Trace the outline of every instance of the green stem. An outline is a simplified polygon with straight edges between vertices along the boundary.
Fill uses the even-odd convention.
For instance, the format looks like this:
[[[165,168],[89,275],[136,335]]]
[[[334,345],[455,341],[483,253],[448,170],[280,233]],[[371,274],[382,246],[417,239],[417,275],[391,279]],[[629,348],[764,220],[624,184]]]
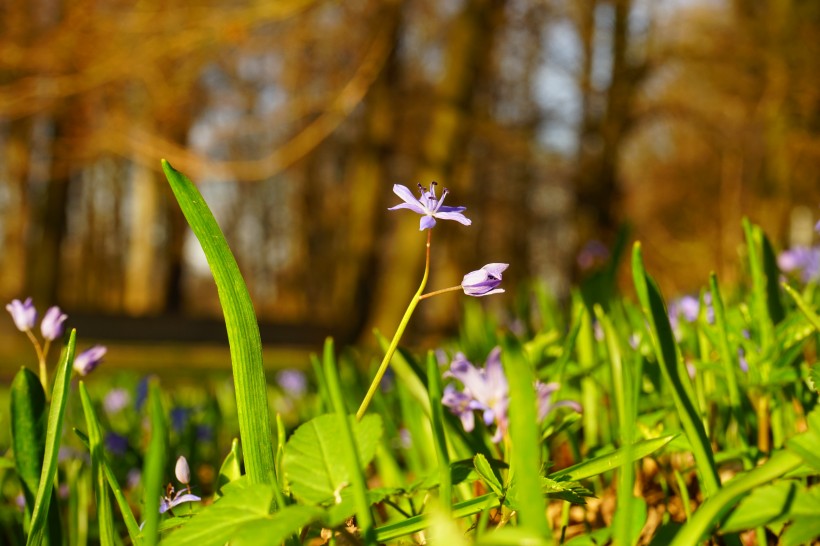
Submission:
[[[39,342],[29,328],[25,332],[34,346],[39,363],[40,380],[44,391],[46,395],[46,400],[50,400],[50,392],[48,388],[48,374],[46,364],[45,353]]]
[[[422,280],[416,293],[411,300],[409,305],[394,335],[382,361],[370,386],[356,414],[357,420],[361,420],[365,413],[379,385],[398,346],[400,340],[418,303],[422,298],[422,294],[428,280],[430,265],[431,230],[428,230],[426,248],[426,259],[425,268]]]
[[[438,290],[419,296],[419,300],[424,299],[437,295],[448,292],[455,291],[463,289],[461,285],[457,285],[459,286],[455,286],[443,289]]]

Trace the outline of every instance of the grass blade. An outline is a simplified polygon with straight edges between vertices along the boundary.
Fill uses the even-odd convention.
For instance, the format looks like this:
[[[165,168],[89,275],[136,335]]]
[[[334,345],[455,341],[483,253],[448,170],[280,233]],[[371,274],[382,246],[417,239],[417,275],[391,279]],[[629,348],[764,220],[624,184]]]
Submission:
[[[143,545],[148,546],[154,546],[159,540],[160,499],[163,491],[162,487],[167,456],[167,440],[168,430],[160,395],[160,391],[156,381],[150,381],[149,386],[149,394],[148,399],[151,424],[151,436],[142,474],[144,492],[143,535]]]
[[[259,330],[250,296],[235,259],[214,217],[200,193],[191,181],[172,167],[167,161],[162,160],[163,169],[185,217],[203,249],[214,277],[225,319],[230,348],[236,394],[238,420],[247,476],[254,483],[274,483],[274,462],[270,420]]]
[[[356,445],[356,439],[353,432],[345,404],[335,359],[333,353],[333,342],[329,337],[325,344],[324,359],[324,372],[333,407],[338,417],[341,427],[344,449],[342,450],[347,459],[349,472],[356,508],[357,521],[365,544],[370,545],[376,544],[376,537],[373,518],[370,508],[365,477],[361,469],[360,458]]]
[[[80,381],[79,390],[87,427],[92,467],[92,481],[96,504],[99,529],[99,538],[101,546],[113,546],[115,542],[115,533],[113,519],[113,514],[105,472],[105,457],[103,449],[103,439],[98,420],[84,382]]]
[[[626,463],[640,459],[654,452],[669,443],[675,436],[671,435],[638,442],[630,446],[620,448],[612,452],[589,459],[567,468],[549,474],[548,478],[555,480],[560,478],[569,481],[579,481],[614,469]]]
[[[694,457],[700,474],[701,484],[705,497],[709,497],[719,489],[720,485],[712,451],[702,423],[681,379],[679,370],[677,349],[665,305],[658,287],[645,271],[641,254],[640,242],[636,242],[633,248],[633,277],[636,290],[645,317],[648,323],[657,359],[666,382],[670,384],[673,398],[682,427],[691,444]]]
[[[536,419],[537,413],[533,371],[520,344],[515,338],[508,337],[504,340],[502,352],[502,362],[509,385],[509,391],[516,394],[509,399],[509,429],[511,449],[510,460],[513,485],[512,489],[519,509],[518,516],[521,527],[528,531],[545,539],[548,543],[552,543],[552,535],[546,516],[544,499],[539,481],[531,478],[541,474],[541,452],[539,428]]]
[[[427,366],[428,388],[431,411],[431,421],[439,468],[439,478],[440,508],[443,513],[449,514],[452,500],[452,484],[450,468],[450,461],[448,453],[444,425],[441,377],[434,353],[430,350],[427,357]]]
[[[67,344],[62,354],[58,364],[52,390],[51,405],[49,409],[43,465],[32,515],[30,532],[27,541],[27,546],[38,546],[42,543],[46,530],[47,519],[52,498],[53,488],[57,471],[58,453],[67,403],[71,376],[70,372],[74,357],[76,342],[76,330],[72,330]]]

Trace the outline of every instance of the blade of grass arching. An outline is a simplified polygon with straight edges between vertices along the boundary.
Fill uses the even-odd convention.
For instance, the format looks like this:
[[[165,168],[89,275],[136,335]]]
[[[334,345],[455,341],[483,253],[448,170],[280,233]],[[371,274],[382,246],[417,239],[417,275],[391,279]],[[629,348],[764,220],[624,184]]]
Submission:
[[[452,488],[450,464],[444,428],[442,398],[442,389],[440,373],[434,353],[429,351],[427,357],[427,369],[429,400],[431,407],[431,422],[439,469],[439,486],[440,500],[439,507],[442,512],[449,515],[451,509],[452,495]]]
[[[376,538],[380,544],[392,541],[403,536],[409,535],[423,530],[429,526],[429,517],[423,514],[415,516],[393,523],[385,525],[376,529]],[[499,498],[493,493],[487,494],[454,504],[452,507],[451,518],[456,519],[470,516],[481,512],[488,509],[499,507]]]
[[[769,239],[761,229],[761,251],[763,270],[765,276],[766,282],[767,306],[770,318],[774,325],[780,324],[785,317],[785,313],[780,295],[779,284],[780,271],[777,263],[777,257]]]
[[[316,378],[320,399],[322,403],[322,408],[326,413],[332,410],[332,403],[328,394],[326,381],[320,360],[315,354],[310,354],[310,362]]]
[[[76,340],[76,330],[72,330],[67,344],[61,355],[57,368],[52,389],[51,404],[49,408],[43,464],[32,514],[30,530],[27,541],[27,546],[40,546],[46,533],[49,508],[54,497],[53,490],[57,468],[59,448],[69,391],[71,365],[74,359]]]
[[[785,282],[781,284],[784,289],[795,302],[799,309],[806,317],[815,329],[820,333],[820,317],[814,311],[805,301],[800,294],[799,294],[790,286]]]
[[[132,545],[139,546],[142,544],[141,531],[128,502],[106,457],[103,457],[102,461],[105,477],[119,507],[131,541]],[[89,437],[75,427],[74,432],[78,436],[85,446],[90,452],[90,444]],[[73,542],[69,540],[69,544],[80,543],[76,540]]]
[[[393,355],[390,365],[399,381],[403,383],[408,392],[412,395],[421,406],[426,416],[430,416],[430,410],[429,400],[426,387],[415,372],[412,366],[399,349]],[[389,345],[389,341],[377,331],[373,331],[376,337],[381,349],[386,352]]]
[[[98,420],[84,382],[80,380],[79,385],[80,396],[87,427],[92,469],[92,481],[96,504],[96,510],[99,529],[99,539],[101,546],[113,546],[115,542],[115,533],[113,519],[113,511],[110,500],[109,491],[104,469],[105,465],[105,457],[103,449],[103,439]]]
[[[591,316],[588,310],[580,318],[581,327],[576,345],[579,365],[584,372],[581,381],[581,391],[582,399],[581,404],[584,409],[582,416],[585,441],[590,446],[601,446],[599,403],[602,398],[596,380],[592,375],[597,363],[596,344]]]
[[[715,322],[718,328],[718,338],[719,340],[718,349],[728,387],[729,395],[729,402],[733,414],[737,418],[737,414],[740,407],[740,397],[736,373],[735,371],[738,367],[736,360],[733,356],[729,346],[728,334],[729,330],[725,310],[722,294],[719,287],[717,277],[715,273],[711,271],[709,280],[710,284],[710,291],[712,295],[712,305],[714,310]]]
[[[572,323],[568,334],[565,339],[560,357],[557,359],[555,367],[557,371],[557,377],[551,378],[560,384],[564,384],[564,376],[566,367],[571,359],[574,352],[579,334],[587,312],[586,307],[580,297],[574,293],[572,308]]]
[[[197,188],[187,177],[175,170],[167,161],[163,160],[162,167],[182,211],[204,252],[215,281],[224,315],[229,342],[235,387],[238,418],[246,471],[251,483],[274,483],[274,464],[270,417],[268,409],[267,390],[262,358],[261,341],[258,325],[250,296],[235,259],[214,217]]]
[[[519,508],[518,515],[520,526],[552,543],[552,534],[546,516],[545,504],[539,481],[531,478],[541,474],[541,451],[539,430],[536,418],[537,413],[533,371],[519,342],[514,338],[509,336],[504,339],[501,359],[509,385],[509,391],[515,394],[509,398],[509,430],[511,451],[510,458],[512,481],[512,493],[515,497]]]
[[[324,349],[323,368],[333,408],[339,419],[343,436],[344,453],[339,454],[347,458],[350,479],[355,501],[357,522],[365,544],[370,545],[376,544],[376,537],[373,517],[370,508],[365,477],[362,471],[355,438],[348,417],[349,413],[346,407],[334,355],[332,338],[327,338]]]
[[[628,448],[623,447],[611,452],[586,460],[564,469],[551,473],[547,477],[553,480],[572,481],[578,481],[592,477],[617,468],[626,463],[640,459],[654,452],[663,447],[677,436],[671,435],[637,442]]]
[[[151,429],[151,435],[144,463],[142,477],[144,494],[143,503],[144,509],[142,534],[144,546],[155,546],[159,540],[160,499],[163,492],[163,484],[165,468],[167,457],[167,440],[168,430],[159,387],[155,379],[149,382],[148,400]]]
[[[777,478],[799,467],[802,462],[801,457],[789,451],[777,451],[767,462],[743,475],[735,477],[702,504],[696,511],[688,522],[676,534],[671,546],[694,546],[700,542],[711,527],[715,524],[748,492]]]
[[[663,299],[657,286],[644,269],[640,245],[637,241],[633,248],[633,256],[632,265],[635,288],[646,319],[649,323],[651,336],[659,366],[666,381],[670,384],[673,398],[682,427],[691,445],[696,464],[700,474],[702,490],[706,499],[721,488],[710,444],[697,412],[684,386],[680,376],[676,346]]]
[[[772,319],[769,314],[767,281],[762,258],[762,230],[757,226],[752,224],[747,218],[743,218],[743,228],[746,240],[747,251],[752,282],[752,315],[757,324],[760,334],[761,349],[765,354],[769,349],[774,339]]]

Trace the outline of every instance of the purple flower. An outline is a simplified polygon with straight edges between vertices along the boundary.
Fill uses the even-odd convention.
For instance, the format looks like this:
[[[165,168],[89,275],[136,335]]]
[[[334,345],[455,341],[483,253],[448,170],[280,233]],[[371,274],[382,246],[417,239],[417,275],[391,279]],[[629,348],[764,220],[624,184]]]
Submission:
[[[68,316],[62,312],[58,306],[51,306],[46,312],[41,323],[41,333],[45,339],[52,341],[62,336],[64,331],[64,323]]]
[[[171,488],[169,494],[162,498],[161,500],[159,512],[161,514],[181,504],[191,502],[197,502],[201,501],[201,497],[191,494],[188,488],[181,490],[174,495],[173,492],[173,488]]]
[[[103,358],[107,351],[107,347],[100,345],[96,345],[79,354],[74,358],[73,367],[81,376],[86,376],[91,372],[101,363]]]
[[[114,388],[109,391],[104,398],[103,403],[103,407],[108,414],[114,414],[119,412],[126,408],[130,402],[131,396],[127,390],[120,388]]]
[[[307,379],[304,373],[298,370],[289,369],[279,371],[276,376],[277,382],[282,389],[295,398],[300,398],[307,391]]]
[[[745,373],[748,373],[749,367],[747,360],[746,361],[745,351],[743,347],[738,347],[738,351],[739,365],[740,369]]]
[[[105,436],[105,440],[104,440],[106,447],[111,454],[118,456],[124,456],[128,450],[128,440],[125,436],[112,432],[108,432]]]
[[[808,282],[820,278],[820,247],[803,247],[799,246],[784,251],[779,254],[777,261],[781,270],[787,273],[794,272],[799,272],[802,282]]]
[[[601,241],[595,240],[591,240],[586,243],[577,256],[577,262],[579,267],[582,271],[586,271],[605,262],[609,257],[609,250]]]
[[[498,293],[503,293],[504,289],[498,288],[502,280],[502,272],[508,268],[510,264],[496,263],[492,263],[484,266],[480,269],[469,273],[464,276],[461,286],[465,294],[478,297]]]
[[[6,305],[6,308],[11,315],[16,326],[19,330],[24,332],[32,329],[36,321],[37,316],[37,312],[32,303],[32,298],[29,297],[23,302],[17,299],[12,300],[12,302]]]
[[[430,229],[436,225],[436,219],[454,220],[464,225],[471,225],[471,221],[462,214],[466,207],[460,207],[442,206],[449,191],[445,188],[440,198],[435,195],[436,182],[432,182],[429,190],[419,184],[419,188],[421,195],[420,199],[415,198],[410,190],[405,186],[397,184],[393,186],[394,193],[401,198],[404,202],[387,210],[408,209],[422,215],[420,222],[420,230]]]
[[[488,426],[494,423],[497,425],[496,432],[492,439],[496,444],[502,438],[507,428],[507,409],[509,401],[509,389],[500,358],[500,348],[496,347],[490,354],[483,369],[478,369],[469,362],[462,353],[458,353],[452,363],[449,371],[445,373],[445,377],[454,377],[464,385],[463,392],[459,394],[452,388],[446,389],[442,402],[461,418],[466,431],[471,431],[474,426],[473,410],[481,410],[484,423]]]
[[[563,400],[556,402],[552,402],[552,395],[560,388],[560,384],[556,382],[544,383],[536,381],[535,387],[536,387],[538,407],[538,420],[542,421],[553,411],[559,407],[568,407],[578,413],[582,413],[582,408],[579,403],[569,400]]]

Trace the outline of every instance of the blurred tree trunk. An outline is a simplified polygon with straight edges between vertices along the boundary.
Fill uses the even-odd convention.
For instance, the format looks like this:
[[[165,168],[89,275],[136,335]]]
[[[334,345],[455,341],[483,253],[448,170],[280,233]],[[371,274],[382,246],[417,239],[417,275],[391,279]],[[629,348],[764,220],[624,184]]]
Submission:
[[[388,179],[386,163],[395,129],[395,121],[397,66],[395,47],[376,80],[371,87],[364,102],[363,133],[354,145],[346,170],[345,185],[350,195],[345,245],[346,250],[335,269],[332,308],[336,310],[337,322],[351,335],[358,335],[373,296],[372,284],[375,278],[378,234],[384,224],[387,194],[384,190]],[[386,29],[387,39],[394,45],[400,42],[401,17],[402,3],[396,0],[383,3],[379,17],[380,25]],[[365,337],[370,337],[370,332],[362,332]]]
[[[29,221],[29,202],[27,198],[27,192],[30,154],[29,150],[31,127],[29,120],[17,120],[8,123],[4,141],[5,148],[2,153],[5,163],[4,168],[8,186],[7,212],[3,219],[4,240],[2,242],[3,254],[0,258],[0,287],[10,290],[8,296],[21,297],[26,281],[26,228]]]
[[[157,284],[155,262],[156,264],[155,229],[159,223],[160,199],[157,176],[154,170],[139,164],[131,164],[131,190],[129,198],[130,220],[126,256],[123,306],[126,313],[135,316],[144,315],[155,310],[156,293],[155,288]]]
[[[618,212],[620,195],[617,170],[619,152],[632,122],[631,109],[635,92],[645,76],[647,67],[645,62],[630,62],[628,55],[630,49],[628,20],[632,5],[632,0],[611,0],[614,9],[610,45],[611,66],[608,89],[602,99],[603,103],[599,106],[594,99],[595,90],[592,81],[592,68],[596,38],[595,12],[599,4],[597,0],[588,0],[583,6],[580,27],[584,53],[580,86],[582,90],[582,131],[578,150],[576,182],[576,203],[579,240],[581,244],[592,238],[608,238],[615,234],[621,219]]]
[[[447,187],[458,161],[462,160],[467,146],[465,128],[482,75],[489,67],[493,41],[503,15],[504,0],[466,0],[462,9],[453,22],[448,41],[445,46],[443,75],[436,89],[437,102],[432,112],[427,136],[422,140],[418,171],[414,179],[425,186],[436,180]],[[411,214],[396,214],[394,220],[398,226],[389,240],[389,246],[381,256],[381,270],[374,293],[373,303],[364,333],[365,339],[369,339],[369,331],[375,327],[389,333],[397,324],[420,281],[423,268],[425,235],[419,232],[419,218]],[[441,234],[433,233],[434,248]],[[415,192],[412,182],[407,185]]]

